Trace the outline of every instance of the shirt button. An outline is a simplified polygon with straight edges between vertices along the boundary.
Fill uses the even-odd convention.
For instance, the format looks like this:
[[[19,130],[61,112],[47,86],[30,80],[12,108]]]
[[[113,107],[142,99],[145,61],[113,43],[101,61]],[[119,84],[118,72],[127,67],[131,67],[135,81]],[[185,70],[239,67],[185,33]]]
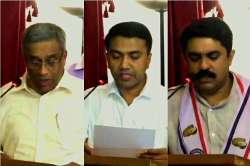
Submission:
[[[215,137],[216,134],[212,132],[211,135],[213,137]]]
[[[214,110],[211,108],[209,108],[208,111],[211,112]]]

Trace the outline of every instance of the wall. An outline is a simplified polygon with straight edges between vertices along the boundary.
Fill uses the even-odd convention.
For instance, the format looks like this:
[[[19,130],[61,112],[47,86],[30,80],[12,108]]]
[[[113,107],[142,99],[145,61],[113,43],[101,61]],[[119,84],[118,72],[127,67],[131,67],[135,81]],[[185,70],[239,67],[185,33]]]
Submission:
[[[224,19],[230,27],[232,31],[234,36],[233,43],[233,47],[235,50],[235,54],[231,69],[232,70],[245,76],[250,79],[250,68],[249,64],[250,58],[250,53],[249,49],[250,47],[249,41],[250,37],[250,24],[249,20],[250,16],[250,1],[248,0],[234,1],[221,0],[220,2],[223,8],[224,12]]]

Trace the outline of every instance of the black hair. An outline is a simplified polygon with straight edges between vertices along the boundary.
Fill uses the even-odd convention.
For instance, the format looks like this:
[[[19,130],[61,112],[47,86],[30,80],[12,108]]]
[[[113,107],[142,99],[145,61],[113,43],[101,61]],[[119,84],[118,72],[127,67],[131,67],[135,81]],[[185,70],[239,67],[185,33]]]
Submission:
[[[106,36],[105,41],[105,45],[107,50],[109,50],[111,42],[112,39],[118,36],[127,37],[129,38],[136,37],[143,39],[146,41],[147,51],[149,52],[151,51],[152,43],[152,37],[150,33],[150,32],[146,26],[140,23],[136,22],[123,22],[115,25],[111,28]]]
[[[182,50],[184,53],[186,50],[186,48],[189,40],[195,37],[207,37],[212,38],[220,42],[222,46],[226,49],[228,54],[231,52],[232,48],[233,35],[231,30],[227,24],[221,19],[217,17],[207,17],[209,18],[204,18],[197,20],[193,22],[188,26],[184,29],[181,35],[180,39]]]

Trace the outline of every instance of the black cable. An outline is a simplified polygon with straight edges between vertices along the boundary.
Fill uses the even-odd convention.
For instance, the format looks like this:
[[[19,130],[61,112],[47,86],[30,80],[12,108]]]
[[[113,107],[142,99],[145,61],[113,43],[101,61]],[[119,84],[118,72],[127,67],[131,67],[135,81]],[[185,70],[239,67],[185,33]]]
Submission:
[[[98,87],[96,86],[92,89],[91,90],[86,96],[84,96],[84,100]]]
[[[11,87],[6,90],[3,94],[1,94],[0,98],[3,98],[12,88],[20,86],[22,82],[20,78],[19,78],[14,82],[12,83]]]

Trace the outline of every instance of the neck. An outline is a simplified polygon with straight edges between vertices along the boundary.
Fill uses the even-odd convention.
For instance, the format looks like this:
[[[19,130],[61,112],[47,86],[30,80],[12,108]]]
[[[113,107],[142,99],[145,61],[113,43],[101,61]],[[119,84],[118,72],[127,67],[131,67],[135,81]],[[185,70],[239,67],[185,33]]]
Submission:
[[[202,97],[207,101],[209,105],[213,106],[218,104],[222,101],[226,99],[230,94],[233,83],[233,76],[229,74],[229,76],[228,76],[226,81],[225,84],[213,93],[205,93],[199,92]]]
[[[119,88],[119,91],[122,97],[124,98],[128,105],[130,105],[137,96],[139,96],[146,83],[146,78],[145,81],[144,81],[140,84],[139,85],[132,88]]]

